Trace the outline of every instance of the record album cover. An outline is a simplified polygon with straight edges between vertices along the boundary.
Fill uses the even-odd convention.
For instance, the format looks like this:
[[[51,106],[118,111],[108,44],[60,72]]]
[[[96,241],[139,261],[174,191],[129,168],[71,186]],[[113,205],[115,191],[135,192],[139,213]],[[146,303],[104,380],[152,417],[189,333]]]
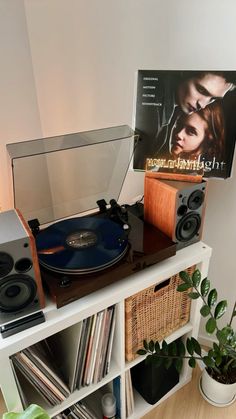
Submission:
[[[193,71],[139,70],[137,76],[137,85],[135,119],[135,130],[140,136],[140,143],[134,152],[133,168],[137,170],[147,170],[171,173],[200,174],[205,177],[212,177],[225,178],[230,177],[233,161],[236,133],[236,120],[235,116],[236,102],[236,71],[215,71],[211,70]]]

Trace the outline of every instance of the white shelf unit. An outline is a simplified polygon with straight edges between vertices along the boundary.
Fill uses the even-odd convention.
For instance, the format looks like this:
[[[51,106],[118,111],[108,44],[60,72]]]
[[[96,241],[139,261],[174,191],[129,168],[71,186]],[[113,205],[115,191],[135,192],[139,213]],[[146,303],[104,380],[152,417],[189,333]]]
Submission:
[[[97,412],[102,411],[99,403],[100,395],[106,391],[114,378],[120,375],[121,381],[121,419],[126,419],[125,406],[125,372],[144,359],[141,355],[133,361],[125,362],[125,299],[138,292],[150,286],[157,284],[191,266],[196,265],[200,270],[203,278],[207,276],[209,263],[212,249],[201,241],[176,252],[176,255],[143,270],[65,306],[59,309],[49,300],[44,311],[47,320],[43,323],[4,339],[0,338],[0,385],[6,405],[9,411],[22,411],[22,405],[12,369],[10,358],[13,354],[38,342],[114,304],[117,306],[116,315],[116,325],[112,353],[111,368],[108,374],[97,384],[92,384],[74,392],[64,401],[55,407],[49,409],[33,388],[31,393],[27,391],[30,401],[42,405],[52,417],[72,405],[76,402],[85,398],[94,399]],[[135,404],[134,411],[130,419],[139,419],[161,402],[191,380],[192,371],[185,362],[181,375],[179,383],[168,393],[154,405],[148,404],[138,393],[134,391]],[[165,339],[168,343],[180,337],[192,336],[197,337],[200,323],[200,300],[193,300],[191,304],[190,321]]]

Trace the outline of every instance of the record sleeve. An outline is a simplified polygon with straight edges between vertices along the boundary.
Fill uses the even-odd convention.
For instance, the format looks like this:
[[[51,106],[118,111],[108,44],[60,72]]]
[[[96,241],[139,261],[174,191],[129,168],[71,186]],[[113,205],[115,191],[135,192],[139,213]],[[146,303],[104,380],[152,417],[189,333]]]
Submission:
[[[47,338],[47,342],[53,353],[56,361],[61,370],[66,383],[67,383],[70,390],[72,393],[76,388],[76,373],[77,365],[79,354],[82,334],[83,322],[81,321]]]
[[[211,70],[195,71],[177,71],[139,70],[137,77],[137,88],[135,118],[135,130],[140,136],[141,141],[138,148],[134,152],[133,168],[137,170],[148,170],[163,173],[174,173],[190,175],[199,174],[207,178],[211,177],[224,178],[230,177],[233,162],[236,132],[236,120],[234,114],[236,103],[236,71],[215,71]]]

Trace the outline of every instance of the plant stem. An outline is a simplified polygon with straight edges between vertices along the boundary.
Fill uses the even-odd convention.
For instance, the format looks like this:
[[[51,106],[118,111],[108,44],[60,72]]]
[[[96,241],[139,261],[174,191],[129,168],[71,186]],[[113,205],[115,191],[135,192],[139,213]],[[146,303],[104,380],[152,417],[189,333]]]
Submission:
[[[234,361],[234,360],[232,357],[228,362],[224,367],[225,368],[223,368],[226,373],[229,367]]]
[[[203,357],[196,357],[195,355],[193,356],[185,356],[175,355],[177,356],[171,355],[164,355],[151,352],[147,352],[151,355],[153,355],[159,358],[166,358],[170,359],[168,358],[175,359],[189,359],[193,358],[198,360],[202,360],[203,362]]]

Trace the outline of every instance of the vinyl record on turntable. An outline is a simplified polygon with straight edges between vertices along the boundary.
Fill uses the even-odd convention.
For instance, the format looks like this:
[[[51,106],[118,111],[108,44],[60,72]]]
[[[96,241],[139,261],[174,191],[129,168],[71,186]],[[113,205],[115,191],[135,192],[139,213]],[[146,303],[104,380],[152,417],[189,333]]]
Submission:
[[[41,265],[50,270],[61,273],[82,274],[95,272],[113,265],[121,259],[125,254],[128,248],[128,240],[122,226],[106,218],[88,217],[78,217],[57,222],[48,227],[37,235],[36,240],[39,261]]]

